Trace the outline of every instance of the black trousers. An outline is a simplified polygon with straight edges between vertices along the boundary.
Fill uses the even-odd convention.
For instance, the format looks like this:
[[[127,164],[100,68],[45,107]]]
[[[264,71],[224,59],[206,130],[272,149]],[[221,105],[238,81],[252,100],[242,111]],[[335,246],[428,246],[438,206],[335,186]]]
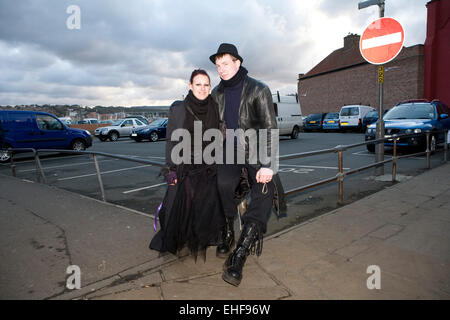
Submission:
[[[265,234],[267,227],[267,222],[269,219],[272,209],[274,193],[274,184],[271,180],[267,185],[267,190],[263,190],[264,183],[257,183],[256,178],[257,170],[252,166],[244,164],[223,164],[218,166],[217,180],[220,197],[224,211],[225,217],[230,218],[234,218],[238,212],[237,209],[238,201],[235,197],[235,191],[240,181],[241,171],[243,167],[247,168],[251,186],[250,196],[251,200],[248,209],[242,218],[244,224],[251,221],[256,222],[260,225],[261,231]]]

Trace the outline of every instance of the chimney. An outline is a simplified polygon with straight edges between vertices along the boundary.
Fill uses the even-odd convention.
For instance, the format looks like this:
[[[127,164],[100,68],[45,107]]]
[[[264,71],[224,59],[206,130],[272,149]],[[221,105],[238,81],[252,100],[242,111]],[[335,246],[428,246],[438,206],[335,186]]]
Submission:
[[[345,50],[350,49],[353,47],[357,47],[359,46],[360,36],[356,34],[352,34],[350,33],[345,37],[344,38],[344,48]]]

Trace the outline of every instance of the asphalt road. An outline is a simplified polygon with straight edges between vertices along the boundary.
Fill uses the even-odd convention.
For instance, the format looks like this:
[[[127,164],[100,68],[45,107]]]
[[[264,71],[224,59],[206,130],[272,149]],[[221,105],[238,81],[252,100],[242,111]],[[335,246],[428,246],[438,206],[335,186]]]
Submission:
[[[165,193],[166,185],[163,179],[159,176],[159,167],[100,156],[98,158],[106,195],[106,200],[150,215],[154,214]],[[48,184],[100,200],[101,194],[92,156],[58,156],[44,157],[41,161]],[[338,207],[338,183],[332,183],[325,186],[319,187],[287,197],[288,207],[288,216],[277,220],[274,214],[269,221],[268,232],[270,234]],[[294,159],[280,162],[279,172],[285,191],[300,187],[336,175],[338,171],[337,154],[331,153],[307,158]],[[357,133],[329,133],[316,132],[312,133],[300,133],[296,141],[286,137],[280,137],[280,156],[290,154],[330,148],[340,145],[347,145],[362,142],[365,135]],[[164,163],[165,141],[137,143],[125,137],[116,142],[104,142],[94,139],[94,144],[88,150],[151,160]],[[363,172],[344,178],[344,205],[392,185],[391,181],[379,181],[374,177],[375,169],[370,169]],[[344,151],[344,171],[364,166],[374,162],[376,156],[367,152],[364,146]],[[425,156],[399,160],[397,173],[399,177],[416,175],[424,171],[426,167]],[[36,181],[35,163],[33,159],[27,158],[22,155],[16,163],[17,177]],[[442,152],[432,156],[431,166],[441,162],[443,157]],[[3,164],[0,168],[2,174],[11,174],[9,167]],[[385,174],[391,173],[391,164],[386,164]],[[391,156],[386,150],[386,157]]]

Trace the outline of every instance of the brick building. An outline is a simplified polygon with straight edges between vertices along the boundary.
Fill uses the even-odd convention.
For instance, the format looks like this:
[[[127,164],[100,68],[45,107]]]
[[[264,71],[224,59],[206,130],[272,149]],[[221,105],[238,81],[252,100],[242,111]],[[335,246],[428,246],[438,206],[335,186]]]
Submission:
[[[342,105],[357,104],[369,105],[378,109],[378,66],[367,63],[360,54],[359,45],[360,35],[350,34],[344,38],[344,46],[336,50],[329,55],[306,74],[299,74],[298,85],[298,93],[303,115],[320,112],[338,112]],[[404,47],[398,56],[390,62],[384,65],[384,109],[390,108],[401,100],[423,98],[424,94],[424,45],[416,45],[409,47]]]

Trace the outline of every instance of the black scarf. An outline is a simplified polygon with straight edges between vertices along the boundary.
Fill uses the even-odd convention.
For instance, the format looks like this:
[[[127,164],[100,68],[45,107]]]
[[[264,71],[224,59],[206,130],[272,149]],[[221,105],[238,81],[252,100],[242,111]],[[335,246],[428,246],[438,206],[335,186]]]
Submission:
[[[248,72],[246,68],[241,66],[240,67],[238,71],[231,79],[227,80],[221,80],[220,84],[225,87],[233,87],[235,86],[241,81],[245,78]]]
[[[219,128],[219,117],[216,103],[215,103],[210,94],[206,99],[202,100],[197,99],[193,94],[192,90],[191,89],[183,102],[192,109],[193,115],[186,107],[186,116],[184,126],[193,136],[194,130],[194,121],[202,120],[202,133],[211,128]]]

